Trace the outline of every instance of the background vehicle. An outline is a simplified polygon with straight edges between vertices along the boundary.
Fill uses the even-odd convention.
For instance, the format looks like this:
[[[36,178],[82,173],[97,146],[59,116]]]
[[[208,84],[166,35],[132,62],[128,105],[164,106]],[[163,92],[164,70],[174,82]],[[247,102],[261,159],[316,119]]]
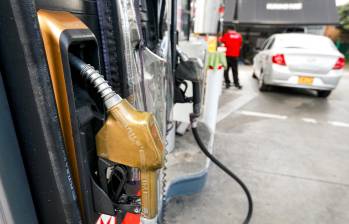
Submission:
[[[345,62],[344,56],[339,52],[328,37],[306,34],[276,34],[267,39],[264,43],[260,52],[254,57],[253,70],[253,75],[259,79],[259,86],[261,91],[268,90],[268,86],[282,86],[300,88],[313,89],[318,91],[318,96],[326,98],[337,85],[342,75]]]

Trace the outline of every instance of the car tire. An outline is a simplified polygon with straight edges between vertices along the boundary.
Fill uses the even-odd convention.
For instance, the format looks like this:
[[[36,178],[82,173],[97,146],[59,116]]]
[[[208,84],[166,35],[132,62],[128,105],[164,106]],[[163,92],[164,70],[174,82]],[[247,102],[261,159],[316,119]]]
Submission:
[[[261,75],[258,79],[259,85],[259,89],[261,92],[265,92],[270,90],[270,86],[266,84],[265,85],[264,78],[263,74],[261,74]]]
[[[265,84],[264,85],[264,81],[259,87],[259,90],[262,92],[266,92],[270,90],[270,86]]]
[[[322,98],[326,98],[330,95],[332,91],[330,90],[318,90],[317,92],[317,96]]]

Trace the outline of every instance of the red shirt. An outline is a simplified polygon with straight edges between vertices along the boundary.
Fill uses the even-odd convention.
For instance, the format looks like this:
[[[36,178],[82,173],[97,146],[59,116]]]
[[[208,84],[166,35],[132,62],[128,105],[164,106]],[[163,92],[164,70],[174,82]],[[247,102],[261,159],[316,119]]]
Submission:
[[[240,55],[240,50],[242,43],[242,35],[235,31],[229,31],[223,35],[220,39],[220,42],[224,43],[225,47],[227,48],[226,55],[226,56],[235,57],[239,57]]]

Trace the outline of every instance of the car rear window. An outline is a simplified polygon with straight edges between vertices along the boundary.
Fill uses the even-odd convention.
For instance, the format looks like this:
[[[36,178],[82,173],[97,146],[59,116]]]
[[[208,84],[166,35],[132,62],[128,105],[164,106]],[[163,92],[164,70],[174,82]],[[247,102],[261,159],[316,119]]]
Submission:
[[[309,49],[320,50],[318,49],[325,50],[335,50],[336,48],[332,41],[326,37],[321,36],[309,35],[284,35],[286,36],[281,36],[277,38],[275,45],[276,48],[296,48]]]

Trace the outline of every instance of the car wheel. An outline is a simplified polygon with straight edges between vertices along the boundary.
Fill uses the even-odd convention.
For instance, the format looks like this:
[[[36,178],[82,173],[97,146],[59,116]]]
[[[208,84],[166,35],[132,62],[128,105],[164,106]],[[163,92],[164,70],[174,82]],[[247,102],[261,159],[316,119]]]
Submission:
[[[318,90],[317,93],[318,97],[324,98],[328,97],[331,93],[331,91],[329,90]]]
[[[261,92],[265,92],[270,90],[270,86],[264,83],[264,77],[262,73],[259,79],[258,78],[259,84],[259,89]]]

